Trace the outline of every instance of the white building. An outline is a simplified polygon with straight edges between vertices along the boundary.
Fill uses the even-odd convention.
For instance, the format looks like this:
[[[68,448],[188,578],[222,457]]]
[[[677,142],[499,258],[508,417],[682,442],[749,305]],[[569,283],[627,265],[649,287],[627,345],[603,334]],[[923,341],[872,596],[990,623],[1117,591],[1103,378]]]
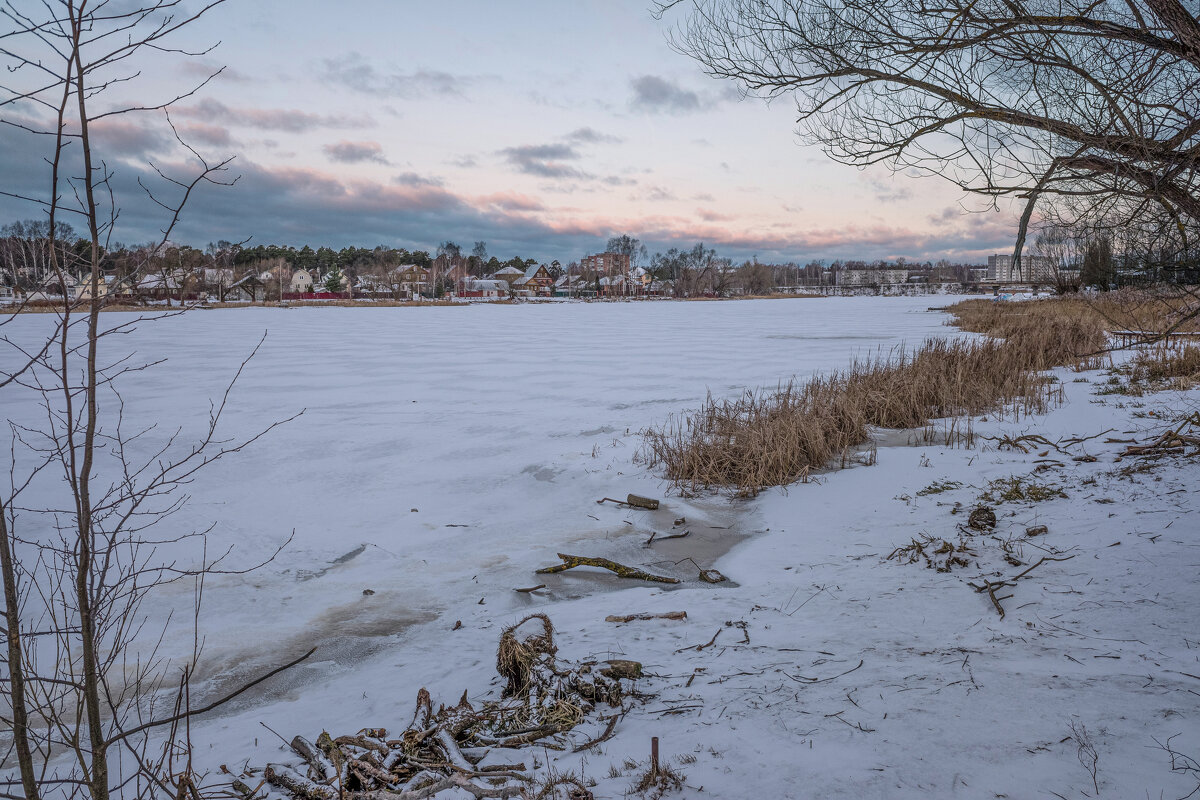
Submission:
[[[869,268],[865,269],[847,269],[836,272],[836,281],[838,286],[878,286],[904,284],[908,279],[908,270],[892,268]]]
[[[997,254],[988,257],[987,279],[991,281],[1008,282],[1031,282],[1054,283],[1057,271],[1052,259],[1042,256],[1022,255],[1019,268],[1014,265],[1013,257],[1010,253],[1005,255]]]

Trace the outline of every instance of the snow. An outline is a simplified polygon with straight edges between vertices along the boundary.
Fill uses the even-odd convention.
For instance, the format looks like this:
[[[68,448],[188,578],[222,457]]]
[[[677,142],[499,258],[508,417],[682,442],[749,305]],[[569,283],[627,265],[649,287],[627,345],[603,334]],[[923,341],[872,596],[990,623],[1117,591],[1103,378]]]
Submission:
[[[1156,471],[1122,478],[1104,436],[1073,449],[1099,458],[1042,472],[1036,479],[1062,485],[1069,498],[997,506],[1002,537],[1042,523],[1050,530],[1019,553],[1030,564],[1044,546],[1076,557],[1044,564],[1012,590],[1004,620],[967,583],[980,569],[942,573],[885,559],[919,533],[956,537],[953,502],[970,507],[989,479],[1032,473],[1040,453],[929,446],[880,447],[877,466],[852,468],[736,504],[716,496],[683,500],[633,460],[640,430],[704,400],[844,366],[856,353],[955,332],[929,306],[946,298],[853,298],[702,303],[548,304],[494,307],[237,309],[198,312],[146,325],[112,345],[167,362],[123,382],[127,417],[200,430],[209,405],[265,331],[269,336],[234,392],[226,433],[245,437],[304,408],[304,415],[197,477],[187,509],[169,519],[171,530],[203,529],[214,520],[209,552],[232,546],[239,566],[262,560],[293,536],[276,560],[250,575],[215,577],[205,592],[206,669],[201,690],[212,694],[319,645],[315,659],[249,693],[193,729],[200,760],[233,768],[289,758],[260,722],[286,737],[406,725],[419,687],[429,687],[436,703],[495,691],[494,652],[501,629],[534,610],[550,614],[566,657],[626,657],[644,662],[653,699],[631,711],[599,753],[536,755],[597,780],[596,797],[620,797],[634,778],[621,762],[647,758],[650,736],[660,736],[664,755],[686,756],[686,797],[1084,797],[1095,793],[1070,737],[1072,721],[1086,726],[1099,752],[1098,777],[1103,797],[1182,796],[1193,788],[1154,744],[1171,736],[1182,752],[1199,752],[1200,630],[1196,623],[1199,510],[1194,464],[1166,462]],[[1200,402],[1200,391],[1133,399],[1092,395],[1105,375],[1061,372],[1069,403],[1042,418],[975,422],[978,434],[1037,432],[1051,439],[1098,434],[1142,440]],[[536,576],[560,552],[606,557],[686,579],[679,587],[633,585],[591,570]],[[631,493],[665,498],[661,510],[623,509],[594,501]],[[605,615],[687,610],[686,621],[603,622]],[[669,534],[682,516],[692,536],[643,547],[652,531]],[[714,586],[695,581],[696,569],[714,565],[731,580]],[[5,399],[5,416],[31,423],[37,409]],[[978,558],[986,570],[1012,574],[992,546]],[[11,336],[35,337],[46,321],[30,315]],[[191,594],[182,587],[157,609],[187,609]],[[919,489],[949,478],[963,487],[920,497]],[[191,635],[184,627],[165,646],[183,653]],[[540,583],[548,588],[530,595],[512,591]]]

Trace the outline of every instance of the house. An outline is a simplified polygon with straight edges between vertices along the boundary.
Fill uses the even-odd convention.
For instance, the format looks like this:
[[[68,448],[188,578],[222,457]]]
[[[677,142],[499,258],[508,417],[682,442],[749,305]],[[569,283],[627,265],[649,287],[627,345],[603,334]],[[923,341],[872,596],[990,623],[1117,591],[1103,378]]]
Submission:
[[[550,296],[553,291],[554,281],[546,265],[534,265],[527,268],[524,273],[518,281],[518,287],[534,295],[545,296]]]
[[[107,297],[114,284],[115,277],[111,275],[100,275],[99,278],[97,296],[102,302]],[[78,288],[76,298],[80,300],[85,300],[90,301],[92,298],[92,277],[90,273],[82,280]]]
[[[63,272],[60,280],[59,273],[49,272],[42,281],[40,286],[42,295],[58,295],[67,299],[75,299],[78,286],[78,282],[74,276],[67,272]]]
[[[316,291],[323,292],[329,292],[331,288],[327,285],[334,273],[332,271],[322,276],[318,276]],[[337,284],[340,288],[335,291],[345,292],[349,290],[350,286],[350,278],[344,273],[339,272],[340,279]]]
[[[314,281],[312,273],[305,269],[297,269],[292,275],[290,283],[290,291],[294,293],[313,293]]]
[[[609,277],[602,277],[598,279],[599,293],[603,296],[628,296],[636,294],[640,284],[635,283],[627,274],[619,274]]]
[[[234,271],[230,268],[205,268],[201,270],[199,275],[202,287],[206,291],[212,292],[219,296],[229,286],[234,282]]]
[[[136,287],[138,295],[152,299],[172,299],[179,298],[183,290],[183,276],[177,272],[155,273],[146,275],[137,281]]]
[[[455,284],[472,277],[464,259],[453,259],[444,254],[434,259],[432,266],[432,273],[439,279]]]
[[[429,288],[429,284],[431,271],[427,268],[414,264],[409,264],[396,267],[391,274],[400,287],[402,291],[407,292],[410,296],[422,294]]]
[[[672,282],[668,280],[651,280],[646,287],[645,292],[648,296],[663,297],[672,295],[674,287]]]
[[[265,300],[266,285],[259,275],[250,274],[233,284],[226,290],[224,300],[232,302],[259,302]]]
[[[489,278],[495,280],[503,280],[509,283],[510,287],[524,277],[525,271],[512,266],[506,266],[490,275]]]
[[[458,296],[465,298],[498,299],[508,297],[510,290],[509,285],[504,280],[481,279],[474,279],[468,278],[463,281]]]
[[[357,277],[354,285],[356,293],[371,295],[390,295],[393,291],[393,283],[390,276],[381,276],[368,274],[364,274]]]

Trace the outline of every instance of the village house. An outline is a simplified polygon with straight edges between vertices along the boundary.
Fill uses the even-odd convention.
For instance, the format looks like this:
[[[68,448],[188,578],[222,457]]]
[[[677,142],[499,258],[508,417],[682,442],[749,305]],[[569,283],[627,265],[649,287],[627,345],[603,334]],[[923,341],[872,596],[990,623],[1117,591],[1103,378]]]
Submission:
[[[231,268],[226,267],[222,268],[204,268],[199,272],[200,288],[204,291],[214,294],[219,297],[223,294],[224,290],[234,282],[234,272]]]
[[[98,281],[96,296],[103,301],[106,299],[115,280],[114,276],[101,274]],[[84,278],[78,287],[77,292],[77,300],[90,301],[92,298],[92,276],[89,272]]]
[[[550,296],[553,291],[554,281],[545,265],[535,265],[528,268],[516,281],[513,285],[516,289],[526,292],[534,296]]]
[[[143,276],[136,284],[136,294],[143,298],[157,300],[177,299],[181,297],[184,287],[186,276],[178,271],[164,273],[154,273]]]
[[[506,266],[490,275],[489,278],[493,280],[502,280],[507,282],[510,286],[514,286],[515,283],[524,278],[525,271],[512,266]]]
[[[421,295],[429,287],[430,275],[430,270],[415,264],[397,266],[391,273],[394,279],[398,283],[401,290],[411,296]]]
[[[307,269],[298,269],[291,275],[290,286],[290,291],[294,293],[309,293],[313,292],[314,282],[312,274]]]
[[[259,302],[265,300],[266,290],[266,285],[259,275],[250,274],[232,284],[225,292],[222,302]]]
[[[506,298],[509,294],[510,288],[506,281],[500,280],[467,278],[461,284],[458,296],[464,298],[495,299]]]

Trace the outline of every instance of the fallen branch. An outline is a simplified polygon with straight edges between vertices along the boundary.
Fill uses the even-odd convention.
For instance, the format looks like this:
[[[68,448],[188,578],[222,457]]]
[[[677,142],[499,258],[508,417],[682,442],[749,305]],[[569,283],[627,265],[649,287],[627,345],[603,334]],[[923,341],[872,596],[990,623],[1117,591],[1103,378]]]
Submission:
[[[714,635],[707,643],[690,646],[685,647],[675,651],[675,654],[681,653],[685,651],[694,649],[698,652],[714,645],[723,628],[718,628],[717,632]]]
[[[1189,445],[1200,448],[1200,437],[1183,433],[1184,429],[1200,425],[1200,413],[1196,413],[1183,420],[1177,428],[1165,430],[1158,438],[1151,442],[1143,445],[1130,445],[1119,457],[1155,455],[1182,451],[1184,447]]]
[[[622,578],[633,579],[672,584],[680,583],[679,579],[655,575],[603,558],[576,556],[558,553],[558,557],[563,560],[562,564],[535,570],[539,574],[551,574],[582,566],[590,566],[605,569],[613,572]]]
[[[645,545],[648,547],[656,541],[662,541],[685,538],[691,534],[690,528],[681,533],[658,537],[657,535],[657,531],[653,532],[652,535]]]
[[[626,623],[634,621],[661,619],[674,620],[683,620],[687,619],[687,615],[686,611],[675,611],[655,614],[647,613],[624,615],[610,615],[605,618],[605,622],[618,623]]]
[[[864,665],[864,661],[860,659],[860,662],[854,667],[836,675],[824,678],[809,678],[805,676],[794,676],[784,673],[788,677],[794,681],[808,685],[831,681],[860,669]]]
[[[1048,561],[1064,561],[1076,557],[1072,555],[1061,557],[1045,556],[1024,570],[1011,577],[995,581],[986,581],[981,585],[967,582],[977,593],[987,593],[1000,618],[1004,620],[1005,614],[1001,601],[1009,598],[1013,595],[1001,596],[996,596],[996,589],[1015,586],[1017,581],[1026,576],[1042,564]]]
[[[610,717],[605,731],[599,736],[593,739],[587,741],[573,749],[571,753],[578,753],[589,749],[611,738],[614,734],[617,723],[625,713],[623,710],[621,713],[615,714]]]

